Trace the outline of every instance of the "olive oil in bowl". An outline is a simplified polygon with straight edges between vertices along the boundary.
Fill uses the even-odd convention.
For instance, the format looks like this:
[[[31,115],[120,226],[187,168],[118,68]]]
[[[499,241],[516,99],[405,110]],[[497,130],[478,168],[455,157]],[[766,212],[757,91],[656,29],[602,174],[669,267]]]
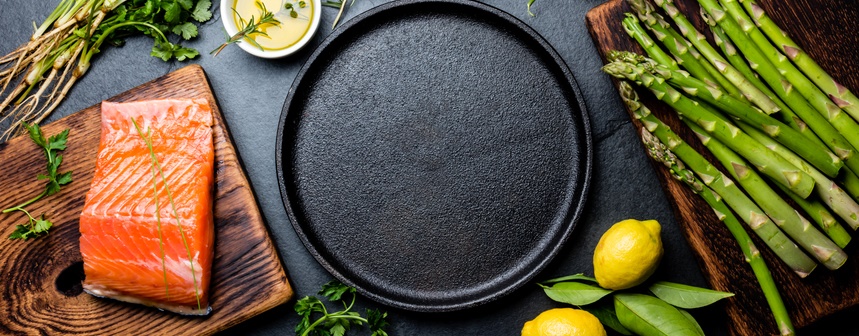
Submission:
[[[251,33],[241,40],[239,44],[242,49],[256,56],[267,58],[276,58],[285,56],[293,53],[305,45],[312,37],[318,27],[321,2],[320,0],[222,0],[221,14],[226,29],[230,36],[250,25],[252,20],[260,32]],[[272,13],[277,22],[260,24],[260,20],[266,11]],[[228,9],[223,8],[224,3]]]

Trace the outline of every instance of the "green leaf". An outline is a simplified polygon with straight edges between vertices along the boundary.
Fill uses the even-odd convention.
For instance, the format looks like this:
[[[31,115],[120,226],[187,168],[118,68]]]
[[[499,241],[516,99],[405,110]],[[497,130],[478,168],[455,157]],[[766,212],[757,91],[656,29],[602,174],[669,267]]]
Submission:
[[[341,300],[342,296],[346,293],[354,293],[356,292],[355,288],[348,286],[337,281],[331,281],[325,284],[324,284],[318,294],[323,295],[331,301]]]
[[[600,304],[595,306],[590,306],[583,308],[585,310],[596,316],[603,325],[610,328],[623,335],[633,335],[631,331],[630,331],[621,324],[613,308],[605,305]]]
[[[183,39],[188,40],[198,36],[198,29],[196,25],[191,22],[187,22],[173,27],[172,32],[177,35],[180,35]]]
[[[46,141],[44,137],[38,124],[31,124],[23,123],[24,127],[28,130],[31,140],[41,147],[46,147]]]
[[[177,49],[176,49],[173,54],[176,59],[181,62],[181,61],[185,61],[187,59],[192,59],[199,55],[199,53],[197,50],[190,48],[181,47]]]
[[[323,305],[321,301],[317,298],[312,296],[306,296],[295,303],[294,309],[297,313],[302,315],[311,313],[316,312],[324,312]]]
[[[701,335],[705,334],[699,323],[697,321],[688,311],[681,309],[677,308],[685,317],[691,321],[697,329],[697,330]]]
[[[18,239],[25,240],[29,238],[28,235],[32,233],[31,232],[27,226],[21,225],[17,225],[15,230],[9,237],[10,240],[14,240]]]
[[[556,284],[551,287],[543,286],[545,294],[553,300],[578,306],[586,305],[593,303],[606,296],[614,291],[604,289],[600,287],[590,285],[576,282],[562,282]]]
[[[48,220],[45,220],[43,216],[35,220],[33,230],[34,233],[37,234],[47,233],[49,229],[53,226],[53,223]]]
[[[185,10],[190,10],[193,6],[194,5],[193,0],[176,0],[177,3]]]
[[[366,309],[368,324],[370,329],[373,333],[373,335],[387,335],[387,333],[383,330],[389,326],[389,324],[386,319],[388,314],[377,309]]]
[[[68,136],[70,130],[66,129],[60,133],[50,137],[46,146],[48,150],[65,150]]]
[[[330,328],[329,331],[330,332],[332,336],[342,336],[346,333],[346,328],[341,324],[336,324]]]
[[[735,294],[681,284],[666,282],[656,282],[648,288],[655,296],[670,304],[680,308],[691,309],[703,307],[714,303],[724,298],[733,296]]]
[[[55,180],[51,180],[46,184],[45,193],[43,197],[46,197],[55,194],[60,191],[60,185]]]
[[[594,278],[586,276],[582,273],[576,274],[555,278],[542,282],[542,284],[549,284],[561,282],[580,280],[596,283],[598,281]]]
[[[147,0],[142,9],[137,13],[142,16],[148,16],[154,13],[154,9],[158,7],[154,0]]]
[[[655,297],[642,294],[619,293],[614,295],[615,309],[618,319],[624,327],[638,335],[651,336],[703,336],[698,327],[694,324],[677,308]]]
[[[53,163],[49,163],[48,172],[49,172],[49,176],[55,177],[58,173],[59,166],[62,164],[63,160],[63,155],[57,155],[53,157]],[[52,150],[51,152],[52,156],[53,156],[54,152]]]
[[[173,43],[166,42],[162,42],[156,41],[152,48],[151,55],[152,56],[162,59],[164,61],[169,61],[173,57],[174,47]]]
[[[59,175],[56,180],[59,185],[65,185],[71,182],[72,182],[72,173],[73,172],[69,171]]]
[[[178,22],[181,8],[180,5],[174,2],[170,2],[165,8],[164,16],[164,20],[169,23],[173,24]]]
[[[212,12],[208,9],[211,7],[211,0],[199,0],[194,7],[191,15],[193,19],[199,22],[205,22],[212,18]]]
[[[293,309],[303,318],[296,327],[295,330],[296,334],[302,334],[311,324],[310,320],[313,313],[317,312],[320,313],[324,313],[324,306],[318,298],[310,296],[305,296],[305,297],[297,301]]]

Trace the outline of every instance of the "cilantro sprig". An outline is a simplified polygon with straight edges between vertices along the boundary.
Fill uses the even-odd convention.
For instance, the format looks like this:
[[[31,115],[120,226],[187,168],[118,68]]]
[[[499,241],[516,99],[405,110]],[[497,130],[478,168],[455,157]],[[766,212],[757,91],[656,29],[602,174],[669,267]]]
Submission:
[[[297,302],[294,309],[302,319],[295,329],[296,335],[303,336],[342,336],[354,326],[360,326],[367,324],[371,332],[371,336],[388,336],[385,330],[389,325],[386,312],[368,309],[366,313],[366,318],[362,317],[359,313],[352,310],[357,297],[356,289],[336,281],[332,281],[323,285],[318,294],[323,296],[331,302],[340,302],[345,309],[329,313],[324,303],[315,296],[306,296]],[[312,321],[314,314],[323,314],[317,319]],[[352,296],[348,303],[344,298],[347,294]]]
[[[153,38],[155,42],[150,55],[166,61],[173,59],[180,61],[195,58],[199,54],[197,50],[179,45],[168,40],[167,35],[172,33],[184,40],[189,40],[198,36],[198,24],[208,21],[213,16],[210,10],[211,0],[127,0],[115,8],[111,15],[101,24],[96,32],[95,37],[99,38],[103,35],[111,45],[123,45],[125,37],[132,35],[136,32],[140,32]]]
[[[24,224],[16,226],[16,230],[9,236],[9,239],[21,239],[25,240],[47,234],[53,223],[44,218],[44,214],[37,218],[32,216],[25,208],[27,206],[36,202],[45,197],[50,196],[59,192],[62,186],[72,182],[72,172],[68,171],[63,173],[59,173],[59,168],[63,161],[63,155],[57,153],[66,149],[66,144],[69,130],[67,129],[46,139],[42,133],[40,127],[36,124],[30,124],[22,123],[29,133],[31,140],[41,147],[47,160],[47,174],[38,174],[36,179],[43,180],[47,180],[44,190],[37,196],[17,206],[6,209],[1,212],[5,214],[18,211],[23,213],[28,217],[28,222]]]

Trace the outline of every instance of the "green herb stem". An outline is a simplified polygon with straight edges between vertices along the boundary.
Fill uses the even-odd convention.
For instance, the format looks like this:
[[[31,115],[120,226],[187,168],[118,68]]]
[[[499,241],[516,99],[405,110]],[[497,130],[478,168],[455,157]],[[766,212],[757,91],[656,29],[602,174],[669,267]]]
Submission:
[[[260,17],[259,21],[256,21],[254,16],[251,16],[250,20],[245,21],[237,11],[233,7],[233,10],[239,18],[239,23],[242,27],[237,33],[228,38],[229,39],[209,54],[216,56],[225,48],[229,45],[246,39],[247,42],[252,44],[261,50],[265,49],[249,36],[255,34],[265,36],[269,36],[259,28],[268,24],[276,26],[280,26],[281,22],[275,18],[273,13],[267,10],[263,2],[257,1],[256,4],[260,9]]]
[[[139,126],[133,118],[131,118],[137,132],[144,141],[149,149],[150,159],[152,163],[151,171],[152,175],[153,191],[155,206],[155,216],[157,225],[159,242],[159,247],[161,255],[161,260],[166,296],[169,301],[169,285],[167,277],[166,262],[166,256],[163,244],[163,240],[162,227],[160,217],[160,204],[158,195],[156,170],[154,162],[156,161],[155,155],[151,143],[151,129],[148,128],[145,137]]]
[[[195,296],[197,303],[197,308],[202,310],[200,297],[194,264],[190,250],[175,204],[170,188],[159,161],[155,155],[152,143],[151,134],[151,129],[147,128],[147,135],[145,138],[136,122],[132,117],[132,122],[140,135],[144,140],[149,150],[152,163],[153,175],[153,185],[156,194],[155,198],[156,204],[156,217],[159,227],[159,234],[160,244],[163,244],[163,238],[161,238],[160,213],[160,208],[158,204],[158,200],[156,184],[156,170],[162,181],[163,185],[169,200],[173,214],[176,219],[183,245],[186,250],[193,280]],[[164,263],[163,256],[163,246],[162,249],[162,264]],[[166,267],[165,269],[165,286],[166,284]]]
[[[1,212],[4,213],[9,213],[15,211],[22,211],[26,212],[23,208],[36,202],[46,195],[47,194],[47,190],[45,190],[37,196],[17,206],[6,209]]]

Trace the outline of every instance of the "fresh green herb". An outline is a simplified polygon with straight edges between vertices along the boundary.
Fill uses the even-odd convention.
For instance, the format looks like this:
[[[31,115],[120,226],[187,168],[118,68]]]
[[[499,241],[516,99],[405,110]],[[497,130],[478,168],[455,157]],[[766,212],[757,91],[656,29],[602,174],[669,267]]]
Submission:
[[[529,0],[527,3],[527,11],[530,16],[534,17],[536,15],[531,11],[531,7],[536,0]]]
[[[339,301],[344,305],[344,310],[329,313],[324,303],[314,296],[306,296],[297,302],[294,309],[302,319],[295,329],[296,335],[305,336],[313,335],[318,336],[326,335],[337,336],[343,336],[353,326],[361,326],[366,323],[372,333],[371,336],[385,336],[389,335],[383,330],[390,325],[386,320],[388,314],[377,310],[367,310],[365,319],[357,312],[351,311],[357,296],[355,288],[347,286],[337,281],[332,281],[323,285],[318,294],[323,296],[332,302]],[[314,313],[322,313],[321,317],[311,322]],[[351,299],[348,304],[343,295],[351,294]]]
[[[322,5],[327,7],[338,8],[339,11],[332,25],[332,29],[335,28],[338,23],[344,12],[347,0],[343,0],[337,1],[329,0],[322,2]],[[354,5],[355,0],[351,0],[350,6]]]
[[[268,37],[268,35],[263,28],[267,26],[280,26],[281,22],[275,18],[273,13],[267,10],[264,3],[256,0],[256,5],[260,10],[260,19],[257,21],[255,17],[251,16],[250,20],[246,21],[233,7],[233,10],[239,18],[238,26],[243,27],[235,34],[227,39],[228,40],[210,53],[214,56],[216,56],[227,46],[244,40],[262,50],[265,50],[254,39],[252,35],[259,35]]]
[[[137,132],[143,139],[149,151],[152,166],[153,182],[153,187],[155,196],[156,212],[156,219],[158,224],[159,236],[159,245],[161,249],[162,257],[162,267],[164,271],[165,288],[169,297],[169,290],[167,287],[167,282],[166,267],[164,259],[163,239],[161,233],[160,210],[156,174],[160,177],[168,198],[175,219],[179,230],[181,239],[187,254],[194,286],[194,291],[198,309],[202,309],[201,304],[197,281],[195,273],[194,263],[186,237],[184,233],[180,218],[177,211],[173,197],[162,168],[155,154],[152,143],[151,132],[151,128],[147,128],[146,136],[142,131],[136,121],[132,118],[131,120]]]
[[[103,44],[121,46],[127,36],[142,34],[155,38],[151,55],[166,61],[173,59],[180,61],[196,57],[199,53],[194,49],[182,47],[167,40],[167,35],[172,33],[184,40],[192,39],[198,35],[198,24],[211,18],[211,0],[60,0],[56,8],[35,31],[28,42],[5,56],[0,56],[0,97],[5,97],[0,103],[0,115],[4,115],[0,123],[8,121],[10,126],[0,136],[0,142],[25,131],[21,122],[38,124],[53,112],[67,95],[71,88],[89,69],[94,56],[103,50]]]
[[[150,158],[152,162],[151,170],[153,187],[153,193],[155,208],[155,215],[157,227],[159,243],[159,247],[164,281],[166,296],[169,300],[170,295],[169,292],[169,285],[167,277],[166,262],[166,257],[163,245],[163,239],[162,226],[160,214],[161,210],[157,186],[157,178],[154,161],[155,162],[154,153],[150,145],[151,141],[151,129],[147,127],[147,132],[145,136],[134,119],[132,117],[132,121],[138,133],[147,145],[150,151]]]
[[[22,126],[29,132],[31,140],[41,147],[47,160],[47,175],[39,174],[36,179],[43,180],[48,180],[43,191],[37,196],[17,206],[3,210],[2,213],[9,213],[19,211],[25,214],[28,218],[28,223],[21,225],[17,225],[16,229],[9,237],[9,239],[23,239],[34,238],[48,233],[48,231],[53,225],[53,223],[45,219],[43,214],[36,219],[24,208],[29,205],[45,197],[50,196],[59,192],[62,186],[72,182],[72,171],[59,173],[59,168],[63,160],[63,156],[57,153],[66,149],[66,144],[69,131],[68,129],[46,139],[43,135],[40,128],[37,124],[25,124]]]

